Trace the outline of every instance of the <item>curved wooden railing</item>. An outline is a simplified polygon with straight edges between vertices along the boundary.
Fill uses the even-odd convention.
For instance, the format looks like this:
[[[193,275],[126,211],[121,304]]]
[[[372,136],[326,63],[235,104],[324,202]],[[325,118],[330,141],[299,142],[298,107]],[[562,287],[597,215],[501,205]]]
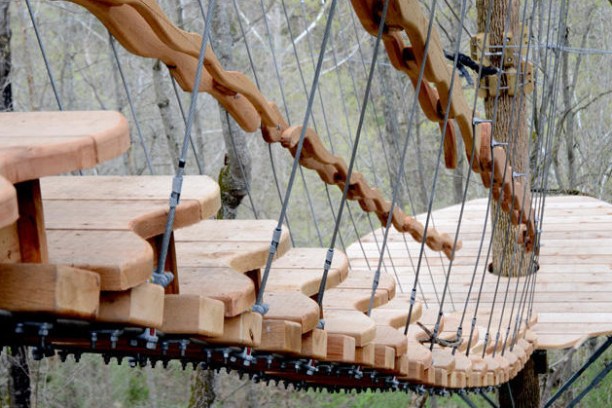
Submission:
[[[172,74],[182,88],[188,91],[192,90],[202,36],[184,31],[173,25],[154,0],[69,0],[86,8],[98,18],[128,51],[137,55],[160,59],[169,67]],[[279,142],[294,155],[301,128],[289,126],[276,105],[265,98],[253,83],[243,73],[224,70],[209,45],[206,50],[203,74],[199,89],[214,96],[245,131],[254,132],[259,126],[265,141],[269,143]],[[324,182],[343,188],[347,180],[348,169],[344,160],[332,154],[325,148],[316,132],[309,128],[306,133],[305,147],[300,158],[301,165],[317,172]],[[349,199],[357,201],[364,211],[375,213],[382,224],[386,223],[391,206],[376,189],[371,187],[360,173],[354,172],[350,181]],[[395,208],[392,217],[393,226],[399,231],[410,234],[416,241],[423,241],[424,227],[415,219],[406,215],[400,208]],[[442,251],[450,258],[452,253],[453,239],[447,234],[440,233],[432,228],[427,231],[426,243],[433,251]],[[462,247],[460,241],[456,248]]]
[[[419,103],[427,118],[444,126],[445,108],[449,107],[447,128],[442,129],[445,133],[444,145],[445,161],[447,167],[454,168],[457,162],[457,153],[455,129],[455,123],[460,130],[464,144],[467,158],[473,171],[480,174],[485,187],[492,188],[493,198],[501,203],[502,210],[511,214],[512,222],[516,225],[520,224],[518,240],[528,251],[532,250],[536,235],[534,215],[530,207],[530,196],[519,181],[514,180],[512,168],[502,147],[492,148],[491,128],[488,122],[473,126],[473,118],[458,80],[451,81],[451,68],[447,63],[438,33],[435,29],[431,31],[426,60],[425,53],[429,21],[424,15],[418,0],[390,0],[383,39],[389,59],[395,68],[407,74],[416,89],[421,64],[425,63],[423,80],[418,91]],[[383,0],[351,0],[354,9],[366,31],[375,36],[378,35]],[[401,35],[402,30],[408,37],[412,46],[406,45]]]

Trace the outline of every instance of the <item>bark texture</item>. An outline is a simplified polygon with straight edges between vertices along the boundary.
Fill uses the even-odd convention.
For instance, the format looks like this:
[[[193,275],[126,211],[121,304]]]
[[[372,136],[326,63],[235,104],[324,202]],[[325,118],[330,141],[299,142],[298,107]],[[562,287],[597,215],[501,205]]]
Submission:
[[[500,407],[531,408],[536,408],[540,406],[540,391],[538,379],[535,369],[533,358],[529,358],[523,369],[506,385],[502,385],[499,389],[499,403]]]
[[[11,357],[9,360],[9,373],[10,377],[9,382],[10,408],[25,408],[30,407],[31,399],[31,388],[28,363],[27,358],[27,348],[23,346],[15,346],[11,348]],[[0,112],[13,111],[13,98],[10,75],[11,71],[11,49],[10,44],[11,38],[9,2],[0,2],[0,90],[2,95],[0,101]]]
[[[509,142],[505,152],[509,158],[513,171],[519,173],[529,173],[529,159],[525,96],[520,87],[513,97],[504,89],[500,90],[498,98],[489,96],[485,99],[485,109],[487,118],[495,119],[493,126],[493,138],[500,142]],[[518,276],[526,273],[529,262],[520,262],[523,248],[515,245],[517,229],[511,223],[510,216],[501,210],[498,205],[493,205],[492,220],[497,220],[494,231],[493,250],[493,268],[496,273],[500,273],[504,276]],[[515,33],[511,45],[517,45],[521,32],[519,17],[520,1],[493,0],[489,28],[489,43],[500,48],[492,48],[500,51],[504,41],[505,32]],[[477,0],[478,20],[478,32],[485,32],[486,26],[489,0]],[[502,61],[501,57],[491,57],[491,64],[501,68]],[[518,178],[523,186],[530,181],[528,176]],[[502,76],[501,88],[508,86]],[[531,186],[527,185],[528,191]]]
[[[222,207],[219,213],[219,218],[232,219],[236,218],[238,207],[248,192],[251,176],[251,159],[247,144],[247,136],[229,116],[225,109],[220,106],[219,109],[226,150],[225,166],[221,170],[219,176],[219,183],[221,190]],[[232,33],[232,27],[233,21],[229,20],[232,13],[232,3],[220,1],[215,3],[214,17],[212,21],[211,44],[222,66],[227,70],[234,69],[232,55],[233,42]]]

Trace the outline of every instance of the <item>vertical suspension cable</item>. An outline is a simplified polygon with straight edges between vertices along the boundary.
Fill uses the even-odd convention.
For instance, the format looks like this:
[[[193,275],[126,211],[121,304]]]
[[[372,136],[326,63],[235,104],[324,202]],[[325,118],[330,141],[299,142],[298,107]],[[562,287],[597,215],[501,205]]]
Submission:
[[[254,79],[258,90],[261,90],[261,86],[252,54],[244,28],[240,14],[241,14],[237,4],[237,0],[232,0],[236,14],[242,38],[243,38],[250,66],[253,73]],[[282,205],[282,196],[274,158],[271,144],[268,144],[268,153],[275,186],[280,204]],[[285,215],[285,222],[287,226],[292,246],[295,246],[295,243],[290,224],[288,215]]]
[[[334,230],[325,261],[323,275],[320,285],[317,300],[320,307],[323,307],[323,298],[327,280],[328,273],[333,260],[335,242],[339,229],[351,182],[352,174],[356,159],[357,152],[367,108],[367,103],[370,94],[376,63],[378,56],[378,49],[380,45],[389,4],[389,0],[385,0],[381,15],[381,23],[379,27],[369,74],[362,105],[351,157],[343,190],[342,198],[338,210]],[[378,286],[378,282],[380,273],[380,264],[374,275],[373,291],[375,291],[374,285]],[[368,310],[368,316],[371,310],[371,303]]]
[[[120,61],[114,40],[110,32],[108,32],[109,38],[109,43],[113,53],[126,95],[132,118],[134,122],[142,149],[144,154],[147,167],[151,175],[155,173],[153,169],[152,163],[149,151],[146,145],[137,114],[131,97],[131,93]]]
[[[169,201],[169,210],[156,270],[153,272],[152,281],[165,287],[172,282],[174,276],[169,272],[164,272],[164,268],[166,260],[176,212],[176,208],[180,201],[180,197],[184,172],[186,163],[186,155],[188,150],[194,117],[196,112],[199,89],[202,77],[203,67],[211,23],[212,11],[216,0],[210,0],[204,25],[198,62],[187,120],[178,166],[172,184],[172,190]]]
[[[253,307],[253,311],[263,314],[267,312],[268,306],[263,304],[263,298],[273,259],[276,253],[282,231],[282,223],[286,213],[295,179],[304,143],[307,127],[310,117],[311,112],[324,58],[325,51],[331,28],[337,0],[332,0],[330,8],[316,68],[306,110],[299,140],[297,147],[290,177],[277,225],[274,231],[266,263],[259,290],[257,296],[256,303]]]
[[[187,119],[180,96],[176,82],[176,81],[172,75],[169,75],[173,89],[177,102],[181,116],[185,125],[187,124]],[[204,165],[201,161],[198,155],[198,152],[195,145],[192,135],[190,135],[189,141],[192,149],[198,170],[200,175],[204,175],[205,173],[204,169]]]
[[[33,11],[30,0],[25,0],[28,11],[35,33],[45,66],[48,76],[56,101],[59,110],[62,111],[64,110],[63,106],[55,80],[47,55],[42,39],[39,32],[38,27]]]
[[[276,76],[279,85],[283,106],[288,123],[291,124],[291,120],[288,105],[285,94],[284,85],[277,60],[276,55],[272,41],[272,37],[263,0],[260,0],[260,6],[263,14],[264,26],[265,26],[269,45],[272,57],[273,64]],[[299,166],[300,177],[304,187],[305,194],[316,230],[319,243],[322,247],[322,236],[319,228],[318,221],[311,198],[306,180],[301,166]]]
[[[457,50],[454,57],[454,62],[451,74],[449,96],[445,110],[441,134],[440,146],[438,151],[431,192],[429,199],[428,210],[424,228],[423,238],[420,245],[419,257],[412,291],[413,295],[415,294],[425,247],[429,223],[430,222],[439,171],[441,157],[443,149],[443,143],[447,127],[449,124],[449,119],[450,107],[452,100],[451,96],[454,89],[453,85],[456,77],[459,41],[456,44]],[[435,16],[437,1],[433,1],[429,25],[428,39],[431,34],[431,30]],[[407,333],[409,324],[412,316],[414,305],[413,296],[411,296],[411,302],[409,308],[408,317],[404,332]],[[415,88],[415,98],[417,98],[420,90],[421,83],[419,82]],[[425,62],[425,58],[421,65],[421,70],[423,70]],[[439,327],[440,313],[436,325]],[[448,281],[449,276],[445,277]],[[446,289],[449,285],[445,284]],[[462,34],[460,30],[459,36]]]
[[[431,214],[441,156],[443,149],[444,140],[448,123],[454,85],[462,33],[461,27],[464,21],[466,12],[466,1],[463,0],[461,4],[461,20],[457,35],[458,36],[455,46],[454,58],[447,104],[445,108],[444,120],[441,132],[441,138],[436,167],[430,200],[428,214],[428,218],[425,225],[423,238],[420,255],[424,252],[424,245],[426,240],[427,228],[427,223]],[[438,314],[432,335],[432,340],[436,339],[439,333],[441,320],[443,315],[444,304],[449,286],[450,277],[459,234],[466,200],[468,185],[467,181],[461,205],[460,212],[455,235],[447,272],[445,277],[445,281],[441,300],[439,304],[439,310]],[[474,160],[474,149],[476,142],[472,144],[470,163]],[[430,351],[434,346],[436,341],[432,341],[430,345]],[[468,181],[470,176],[471,172],[468,166]],[[454,126],[451,122],[449,126]],[[474,136],[477,133],[473,132]]]

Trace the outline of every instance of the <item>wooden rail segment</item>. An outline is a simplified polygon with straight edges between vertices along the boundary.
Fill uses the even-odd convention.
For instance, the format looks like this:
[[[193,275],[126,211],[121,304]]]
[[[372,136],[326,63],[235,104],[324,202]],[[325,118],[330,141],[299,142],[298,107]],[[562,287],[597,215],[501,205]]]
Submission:
[[[172,24],[155,0],[68,0],[86,8],[100,20],[127,50],[140,56],[160,59],[166,64],[181,87],[188,92],[192,90],[202,36],[181,30]],[[209,93],[218,100],[244,130],[253,132],[260,127],[265,141],[269,143],[279,142],[295,156],[297,144],[302,127],[290,127],[275,104],[264,97],[252,81],[242,73],[223,69],[209,45],[205,55],[203,77],[198,89]],[[315,131],[309,128],[300,161],[301,165],[317,172],[323,181],[343,189],[347,179],[348,166],[340,157],[332,155],[324,146]],[[354,172],[350,181],[349,199],[357,201],[364,211],[374,212],[382,224],[386,224],[391,204],[383,198],[379,191],[371,187],[359,172]],[[393,213],[393,225],[399,231],[410,234],[415,240],[422,241],[424,236],[424,227],[396,207]],[[432,228],[427,233],[427,244],[431,249],[444,252],[447,257],[451,257],[453,240],[448,234],[438,232]]]
[[[430,120],[439,123],[441,128],[444,126],[445,108],[449,106],[447,129],[441,129],[445,135],[444,142],[445,164],[450,168],[455,168],[457,161],[455,125],[459,128],[465,148],[465,153],[473,171],[481,174],[485,187],[491,188],[491,173],[495,174],[493,186],[493,195],[496,201],[501,201],[502,210],[511,214],[513,222],[524,226],[517,239],[529,253],[533,249],[536,233],[534,215],[529,208],[530,196],[524,190],[519,182],[514,180],[512,168],[502,148],[495,149],[496,154],[492,154],[491,143],[492,143],[490,123],[474,125],[472,114],[461,88],[459,78],[452,83],[453,89],[451,90],[451,69],[446,60],[439,36],[436,29],[432,28],[426,60],[425,53],[429,21],[425,16],[418,0],[390,0],[383,36],[383,41],[390,61],[395,68],[407,74],[416,89],[421,64],[425,63],[424,76],[420,87],[417,91],[419,103],[426,117]],[[374,36],[378,35],[384,0],[351,0],[354,9],[366,31]],[[410,46],[406,45],[402,37],[402,31],[406,34],[411,42]]]

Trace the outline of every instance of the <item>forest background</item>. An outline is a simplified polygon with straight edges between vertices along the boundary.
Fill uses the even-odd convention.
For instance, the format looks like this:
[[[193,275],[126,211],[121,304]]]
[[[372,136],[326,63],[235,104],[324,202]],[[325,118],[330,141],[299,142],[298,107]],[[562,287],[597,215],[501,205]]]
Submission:
[[[180,91],[178,100],[166,68],[158,61],[135,57],[118,46],[115,58],[106,29],[80,6],[64,1],[36,0],[31,4],[64,110],[119,110],[131,121],[132,147],[126,155],[85,173],[108,174],[174,174],[184,130],[181,108],[189,105],[189,94]],[[538,89],[528,100],[530,114],[539,118],[543,99],[556,100],[557,111],[544,119],[555,131],[548,157],[551,165],[547,189],[552,193],[586,194],[608,202],[612,200],[612,101],[611,38],[607,24],[612,20],[612,1],[568,1],[569,7],[561,7],[562,1],[550,3],[536,0],[527,1],[528,22],[534,21],[529,55],[537,71],[546,72],[541,65],[545,51],[558,52],[561,66],[558,89]],[[288,0],[248,1],[217,1],[210,36],[214,50],[225,68],[243,72],[257,84],[268,99],[276,102],[291,123],[301,125],[330,2]],[[388,198],[391,194],[404,141],[409,134],[408,155],[398,201],[409,214],[427,210],[435,167],[440,166],[440,175],[435,192],[434,209],[461,202],[468,169],[464,159],[454,171],[436,162],[440,141],[438,125],[425,120],[421,112],[409,130],[408,117],[414,91],[406,76],[395,71],[381,49],[358,152],[357,169]],[[206,174],[220,181],[226,191],[224,217],[277,219],[293,158],[279,146],[266,144],[258,133],[248,135],[239,129],[208,94],[199,96],[187,166],[187,174]],[[168,370],[107,365],[95,356],[76,364],[50,359],[30,363],[34,406],[90,407],[101,406],[206,406],[202,398],[201,380],[211,376],[172,365]],[[315,127],[329,149],[348,160],[360,113],[374,39],[362,29],[348,1],[339,2],[310,125]],[[0,81],[5,109],[20,111],[57,110],[58,106],[24,0],[0,0]],[[220,373],[215,379],[215,406],[301,406],[307,403],[332,406],[407,406],[412,397],[403,395],[342,397],[288,392],[281,388],[267,388]],[[296,246],[329,245],[341,192],[326,188],[316,175],[307,170],[300,172],[287,216]],[[468,1],[467,18],[459,22],[460,0],[437,1],[436,25],[446,49],[451,49],[459,39],[460,50],[469,55],[469,37],[477,33],[475,1]],[[170,18],[184,30],[202,33],[204,19],[196,0],[158,0]],[[372,230],[372,222],[354,204],[341,226],[341,249]],[[8,355],[3,352],[0,376],[0,407],[9,402]],[[487,196],[478,180],[471,177],[468,198]],[[542,170],[532,145],[532,177]],[[461,79],[469,103],[474,100],[474,89]],[[547,29],[547,21],[565,23]],[[125,86],[134,105],[132,115]],[[541,136],[532,131],[532,143]]]

